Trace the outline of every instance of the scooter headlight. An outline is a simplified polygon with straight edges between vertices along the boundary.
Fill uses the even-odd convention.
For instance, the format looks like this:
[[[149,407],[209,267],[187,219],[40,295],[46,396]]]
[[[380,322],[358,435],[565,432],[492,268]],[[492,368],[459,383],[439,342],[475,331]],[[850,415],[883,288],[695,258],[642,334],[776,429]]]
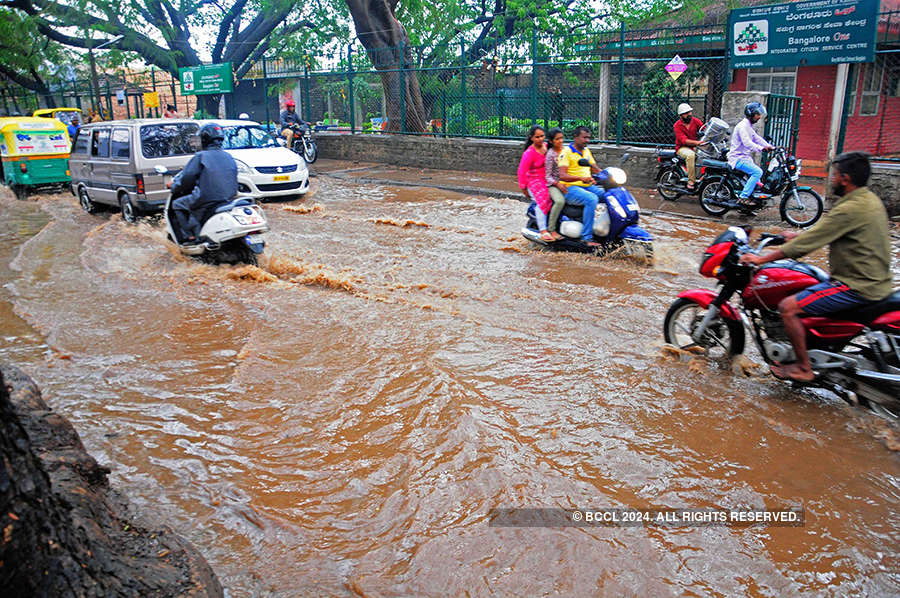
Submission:
[[[615,167],[611,167],[607,169],[610,178],[616,185],[621,186],[625,184],[627,180],[627,176],[624,170]]]
[[[249,166],[245,163],[239,160],[235,160],[236,166],[237,164],[237,169],[238,173],[246,175],[252,175],[252,171]]]

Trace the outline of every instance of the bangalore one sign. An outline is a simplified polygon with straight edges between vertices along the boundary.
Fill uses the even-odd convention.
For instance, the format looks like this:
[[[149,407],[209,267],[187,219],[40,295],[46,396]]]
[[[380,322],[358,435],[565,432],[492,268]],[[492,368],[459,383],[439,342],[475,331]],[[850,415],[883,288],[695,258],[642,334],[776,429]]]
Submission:
[[[736,9],[730,12],[727,33],[731,69],[824,65],[874,61],[879,4],[879,0],[815,0]]]
[[[196,67],[180,68],[179,73],[182,95],[201,95],[225,93],[233,92],[233,76],[230,62]]]

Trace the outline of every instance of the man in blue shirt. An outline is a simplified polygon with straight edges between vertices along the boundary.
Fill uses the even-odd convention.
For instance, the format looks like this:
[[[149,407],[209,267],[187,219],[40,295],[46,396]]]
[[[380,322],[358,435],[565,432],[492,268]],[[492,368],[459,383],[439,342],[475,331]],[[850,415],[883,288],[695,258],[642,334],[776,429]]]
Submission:
[[[71,142],[74,144],[75,139],[80,128],[80,118],[76,115],[72,117],[70,124],[67,127],[68,132]]]

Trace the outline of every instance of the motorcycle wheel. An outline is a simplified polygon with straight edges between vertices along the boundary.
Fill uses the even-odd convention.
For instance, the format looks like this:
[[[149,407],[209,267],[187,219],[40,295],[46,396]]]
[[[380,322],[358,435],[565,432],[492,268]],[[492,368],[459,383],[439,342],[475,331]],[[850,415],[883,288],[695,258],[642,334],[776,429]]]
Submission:
[[[743,352],[745,343],[744,330],[740,323],[717,316],[709,326],[706,333],[700,343],[694,341],[690,336],[704,318],[707,310],[692,300],[685,298],[678,298],[670,307],[666,314],[664,322],[664,338],[667,343],[687,352],[698,346],[707,357],[714,358],[732,357]]]
[[[309,142],[304,144],[303,156],[307,163],[310,164],[314,163],[317,159],[318,155],[317,145],[313,142]]]
[[[670,169],[663,172],[657,185],[657,189],[663,199],[671,201],[676,201],[682,194],[674,190],[677,187],[680,180],[680,174],[677,173]]]
[[[791,193],[783,196],[780,203],[780,215],[783,220],[796,227],[809,227],[818,221],[823,214],[824,204],[822,197],[814,190],[796,190],[797,198]]]
[[[701,208],[708,214],[712,216],[720,217],[729,211],[730,208],[712,204],[711,201],[726,202],[730,202],[734,201],[732,189],[722,180],[715,180],[706,184],[701,191],[700,202]]]

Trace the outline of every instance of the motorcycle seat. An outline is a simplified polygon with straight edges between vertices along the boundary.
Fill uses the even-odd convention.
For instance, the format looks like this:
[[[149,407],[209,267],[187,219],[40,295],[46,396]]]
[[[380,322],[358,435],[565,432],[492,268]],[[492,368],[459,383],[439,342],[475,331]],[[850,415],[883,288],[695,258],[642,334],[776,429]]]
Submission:
[[[676,152],[673,150],[659,150],[659,157],[663,159],[670,159],[676,156]]]
[[[215,212],[216,214],[220,213],[227,212],[236,207],[253,205],[251,204],[253,203],[246,199],[242,198],[238,198],[226,204],[220,206],[216,208]]]
[[[845,319],[862,323],[869,323],[873,321],[883,314],[893,311],[900,311],[900,289],[880,301],[860,308],[856,308],[849,312],[845,312],[841,314]]]
[[[710,159],[703,159],[700,166],[713,168],[726,170],[730,169],[728,162]]]

